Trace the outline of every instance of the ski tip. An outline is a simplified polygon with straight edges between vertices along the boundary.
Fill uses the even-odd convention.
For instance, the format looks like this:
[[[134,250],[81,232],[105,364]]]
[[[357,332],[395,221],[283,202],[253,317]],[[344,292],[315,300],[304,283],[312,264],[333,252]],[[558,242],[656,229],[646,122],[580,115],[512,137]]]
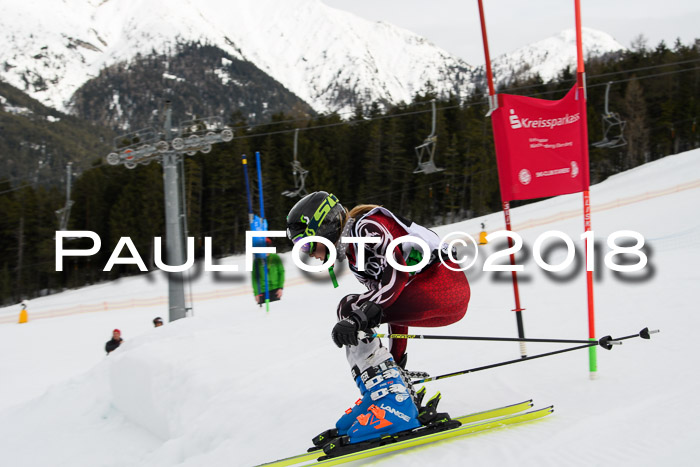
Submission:
[[[530,414],[535,413],[541,413],[545,412],[548,414],[550,414],[554,412],[554,407],[555,406],[551,405],[550,406],[534,409],[528,412],[526,412]]]
[[[529,408],[532,408],[534,405],[534,401],[533,399],[529,399],[522,402],[511,405],[514,406],[528,405]]]

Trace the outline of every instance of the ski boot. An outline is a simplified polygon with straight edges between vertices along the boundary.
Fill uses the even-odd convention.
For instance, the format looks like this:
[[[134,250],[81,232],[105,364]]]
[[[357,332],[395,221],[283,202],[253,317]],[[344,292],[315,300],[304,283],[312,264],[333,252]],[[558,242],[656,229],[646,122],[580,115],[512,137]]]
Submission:
[[[326,430],[311,440],[316,448],[322,448],[335,438],[346,437],[344,444],[362,441],[385,434],[389,434],[412,429],[420,426],[420,422],[416,419],[418,415],[417,407],[413,402],[413,398],[401,377],[401,373],[391,357],[387,360],[376,366],[369,368],[360,374],[358,367],[353,367],[352,373],[362,397],[355,402],[336,423],[336,428]]]
[[[339,450],[344,450],[344,446],[359,444],[386,437],[391,438],[394,434],[410,431],[421,426],[418,416],[418,410],[392,357],[383,362],[368,368],[359,375],[358,385],[364,393],[358,404],[349,410],[338,422],[336,426],[339,436],[334,438],[323,447],[325,453],[330,456],[336,455]],[[339,432],[351,422],[344,436]]]
[[[450,416],[445,412],[441,413],[437,412],[437,407],[441,399],[441,394],[438,392],[427,402],[425,406],[421,405],[426,394],[426,390],[423,385],[417,392],[412,383],[412,378],[426,378],[430,376],[427,372],[415,371],[406,370],[407,360],[407,353],[404,353],[398,364],[398,368],[404,380],[415,404],[419,411],[418,420],[425,426],[430,426],[451,420]]]
[[[335,427],[324,431],[311,440],[316,448],[321,448],[333,439],[337,437],[346,435],[350,427],[355,421],[360,414],[366,412],[371,402],[371,398],[363,398],[367,392],[367,388],[361,378],[360,372],[358,367],[354,366],[351,371],[354,380],[360,392],[361,397],[354,403],[354,405],[346,410],[344,415],[337,421]]]
[[[426,378],[430,376],[427,372],[413,371],[406,370],[407,360],[407,353],[404,353],[402,357],[398,363],[398,369],[401,373],[402,378],[406,383],[406,385],[416,406],[420,408],[422,399],[425,394],[422,394],[419,401],[417,394],[412,382],[413,378]]]
[[[390,358],[376,366],[370,367],[359,376],[365,387],[366,391],[362,398],[362,403],[358,406],[360,413],[347,432],[350,444],[365,441],[366,440],[417,428],[422,424],[417,420],[418,410],[393,358]],[[366,411],[361,410],[365,404],[368,404]]]

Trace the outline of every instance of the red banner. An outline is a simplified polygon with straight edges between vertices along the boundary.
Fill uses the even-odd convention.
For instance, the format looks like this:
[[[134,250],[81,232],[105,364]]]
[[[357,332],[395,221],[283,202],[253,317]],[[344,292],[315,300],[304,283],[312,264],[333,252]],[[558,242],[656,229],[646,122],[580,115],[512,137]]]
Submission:
[[[585,142],[581,141],[581,124],[585,126],[574,86],[562,100],[554,101],[498,93],[498,107],[491,115],[495,142],[502,201],[506,201],[538,198],[578,192],[588,189],[588,167],[584,157]]]

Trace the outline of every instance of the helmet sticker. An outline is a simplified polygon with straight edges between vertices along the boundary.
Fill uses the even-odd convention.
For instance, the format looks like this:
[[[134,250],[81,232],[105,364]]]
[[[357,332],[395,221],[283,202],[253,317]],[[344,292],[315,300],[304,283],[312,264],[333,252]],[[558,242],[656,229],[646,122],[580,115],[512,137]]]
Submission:
[[[313,216],[313,221],[308,223],[305,232],[307,236],[312,236],[317,234],[318,229],[321,225],[327,215],[331,210],[338,202],[338,200],[333,194],[329,194],[323,202],[319,206]]]

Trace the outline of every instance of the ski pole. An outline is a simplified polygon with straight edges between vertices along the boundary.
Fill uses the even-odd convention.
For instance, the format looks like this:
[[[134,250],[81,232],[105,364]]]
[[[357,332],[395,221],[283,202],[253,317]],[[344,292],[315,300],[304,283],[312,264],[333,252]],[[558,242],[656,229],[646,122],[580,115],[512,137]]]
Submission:
[[[261,161],[260,151],[256,151],[255,156],[256,156],[256,160],[258,179],[258,187],[260,211],[260,215],[263,223],[265,222],[265,215],[264,204]],[[269,312],[270,303],[269,290],[269,282],[267,258],[263,257],[264,276],[265,288],[265,297],[266,311]]]
[[[496,337],[464,336],[423,335],[417,334],[378,334],[380,333],[371,334],[359,332],[358,339],[363,339],[372,337],[396,339],[414,339],[437,340],[457,340],[480,341],[513,342],[528,342],[551,343],[590,344],[595,341],[586,340],[558,339],[532,338],[518,338]],[[615,345],[618,338],[614,341],[607,341]],[[600,340],[594,342],[600,345]],[[605,336],[609,338],[611,336]]]
[[[253,230],[255,217],[253,210],[252,203],[252,196],[250,188],[249,181],[247,165],[247,157],[244,153],[242,156],[242,162],[243,166],[247,200],[248,208],[249,224],[249,228]],[[262,292],[260,281],[260,272],[258,269],[258,273],[254,273],[257,284],[257,290],[260,295]],[[259,303],[259,307],[262,307],[262,299]],[[262,208],[262,197],[261,199],[261,210]],[[258,158],[258,167],[259,165],[259,156]],[[269,310],[269,303],[268,305],[268,312]],[[263,214],[264,217],[264,211]]]
[[[252,199],[250,191],[249,184],[247,164],[247,158],[244,153],[242,156],[242,162],[243,166],[245,183],[247,199],[248,207],[249,220],[249,224],[252,228],[253,220],[253,216]]]
[[[249,182],[247,163],[247,156],[244,154],[242,154],[242,160],[246,192],[248,208],[249,228],[252,229],[254,221],[254,215],[252,205],[252,199]],[[254,273],[257,283],[257,288],[259,294],[261,292],[260,283],[260,277],[259,273]],[[260,302],[258,307],[262,307],[262,302]]]
[[[265,215],[263,194],[263,190],[262,177],[260,152],[256,151],[255,155],[256,159],[257,172],[258,178],[258,191],[259,197],[260,215],[262,219],[265,219]]]
[[[600,345],[608,350],[610,350],[614,344],[621,344],[621,340],[639,337],[646,339],[650,339],[650,335],[659,332],[659,330],[651,330],[645,328],[637,334],[614,339],[609,336],[602,337],[599,342],[593,341],[583,345],[578,346],[526,357],[468,369],[433,377],[429,377],[412,381],[412,384],[418,384],[447,378],[507,365],[544,357],[582,349]]]
[[[651,334],[659,333],[661,331],[657,330],[649,330],[648,327],[643,328],[638,334],[635,334],[623,337],[617,338],[614,340],[620,341],[638,337],[640,337],[644,339],[649,339],[651,338]]]

